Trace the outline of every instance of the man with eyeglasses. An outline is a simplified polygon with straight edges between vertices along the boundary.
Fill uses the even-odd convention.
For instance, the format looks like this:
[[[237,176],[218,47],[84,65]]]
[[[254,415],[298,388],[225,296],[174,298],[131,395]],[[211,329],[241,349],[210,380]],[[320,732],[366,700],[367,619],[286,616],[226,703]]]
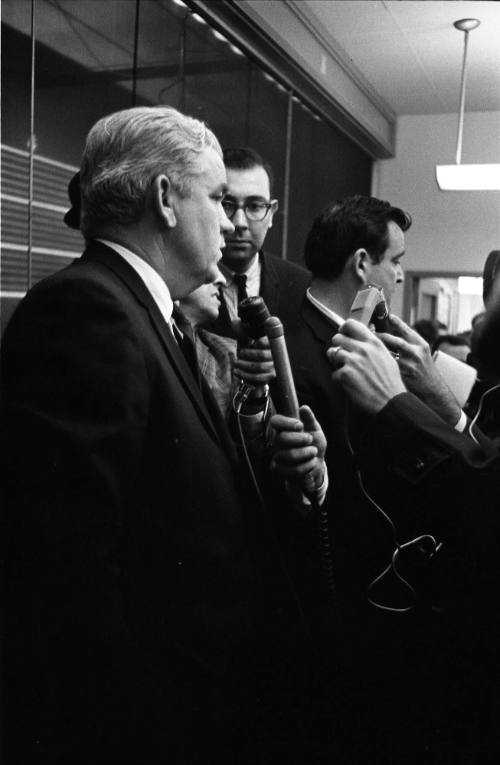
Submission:
[[[264,242],[278,207],[278,199],[272,199],[272,170],[255,150],[248,147],[224,149],[224,163],[226,167],[228,188],[223,204],[227,216],[234,226],[234,231],[226,235],[221,268],[227,283],[221,290],[222,300],[220,316],[215,330],[220,334],[232,335],[231,320],[237,318],[238,303],[247,296],[262,296],[272,315],[278,315],[285,327],[296,315],[311,276],[304,268],[263,251]]]

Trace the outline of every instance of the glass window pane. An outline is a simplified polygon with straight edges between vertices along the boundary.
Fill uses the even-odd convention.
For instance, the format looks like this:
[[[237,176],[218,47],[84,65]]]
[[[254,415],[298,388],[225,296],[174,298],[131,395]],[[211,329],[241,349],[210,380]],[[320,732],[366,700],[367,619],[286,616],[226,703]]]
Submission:
[[[164,104],[183,110],[184,32],[187,17],[189,13],[187,8],[178,5],[171,0],[141,0],[139,6],[136,87],[136,105],[153,105]]]
[[[266,241],[266,248],[280,256],[282,251],[288,94],[278,81],[185,6],[173,0],[36,0],[35,95],[35,144],[32,225],[32,283],[69,262],[82,251],[81,235],[65,226],[62,218],[68,206],[67,184],[79,165],[83,144],[89,128],[103,115],[136,104],[169,104],[207,122],[224,146],[253,146],[272,167],[275,180],[273,194],[281,204]],[[2,170],[2,300],[15,301],[27,289],[31,55],[31,0],[2,0],[2,93],[3,97]],[[293,112],[287,258],[301,262],[304,239],[314,215],[332,198],[353,193],[370,193],[371,160],[344,136],[295,102]]]
[[[355,194],[370,195],[372,159],[347,139],[342,133],[319,118],[303,105],[295,101],[293,110],[289,222],[289,258],[299,262],[303,262],[303,249],[306,237],[315,216],[331,201]]]
[[[246,141],[246,129],[248,110],[248,98],[250,67],[246,57],[235,52],[226,40],[215,36],[214,31],[204,22],[196,21],[197,15],[190,15],[187,26],[186,47],[185,112],[208,123],[219,139],[222,145],[243,145]]]
[[[280,206],[273,219],[273,224],[266,237],[265,249],[280,257],[282,253],[284,189],[285,177],[286,145],[286,134],[288,99],[288,94],[282,86],[272,77],[253,64],[250,86],[250,103],[248,113],[248,144],[257,150],[271,167],[274,178],[273,197],[278,199]]]

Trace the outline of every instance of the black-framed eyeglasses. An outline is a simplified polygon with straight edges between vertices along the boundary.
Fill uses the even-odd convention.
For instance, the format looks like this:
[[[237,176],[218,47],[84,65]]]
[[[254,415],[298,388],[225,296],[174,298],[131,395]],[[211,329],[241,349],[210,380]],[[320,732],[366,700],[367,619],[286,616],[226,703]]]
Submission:
[[[275,204],[273,201],[269,202],[255,201],[246,201],[243,203],[237,203],[229,199],[224,199],[222,202],[223,209],[228,219],[232,220],[238,209],[243,209],[247,220],[254,221],[262,221],[267,215],[269,211]]]

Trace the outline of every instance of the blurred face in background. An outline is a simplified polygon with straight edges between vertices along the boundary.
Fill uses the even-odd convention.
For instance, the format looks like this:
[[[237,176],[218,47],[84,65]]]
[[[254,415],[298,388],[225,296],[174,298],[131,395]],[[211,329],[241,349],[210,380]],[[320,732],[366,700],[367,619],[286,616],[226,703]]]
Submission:
[[[178,301],[183,314],[190,322],[194,327],[217,319],[219,313],[220,303],[219,289],[227,282],[221,272],[217,268],[217,275],[215,281],[208,284],[203,284],[184,298]]]
[[[454,345],[444,341],[439,344],[439,350],[465,363],[470,352],[470,349],[468,345],[464,343],[463,345]]]

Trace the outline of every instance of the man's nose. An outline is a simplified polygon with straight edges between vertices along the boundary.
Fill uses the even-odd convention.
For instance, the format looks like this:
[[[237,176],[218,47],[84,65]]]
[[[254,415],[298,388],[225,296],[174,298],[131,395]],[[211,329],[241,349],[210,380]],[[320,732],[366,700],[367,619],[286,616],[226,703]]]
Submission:
[[[213,281],[214,287],[215,285],[218,289],[224,286],[228,283],[227,282],[225,277],[218,267],[217,268],[217,272],[215,277]]]
[[[231,220],[227,216],[222,207],[220,219],[220,223],[221,233],[226,234],[230,234],[234,232],[235,228]]]
[[[400,284],[404,282],[404,272],[401,266],[399,266],[398,269],[396,281],[399,285]]]
[[[235,212],[232,218],[232,222],[235,228],[246,228],[248,224],[246,216],[243,207],[238,207]]]

